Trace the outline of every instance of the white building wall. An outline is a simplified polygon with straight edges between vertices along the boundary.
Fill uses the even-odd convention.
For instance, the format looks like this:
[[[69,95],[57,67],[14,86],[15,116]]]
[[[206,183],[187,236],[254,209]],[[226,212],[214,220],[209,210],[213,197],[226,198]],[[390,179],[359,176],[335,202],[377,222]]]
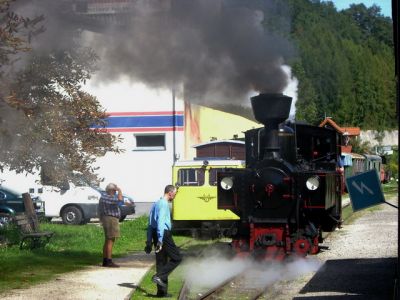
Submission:
[[[37,171],[33,174],[24,172],[22,173],[16,173],[15,171],[11,171],[5,167],[0,173],[0,186],[3,185],[3,186],[11,189],[20,193],[25,193],[29,192],[30,188],[36,188],[41,187],[39,171]]]
[[[360,137],[361,141],[365,141],[369,142],[371,146],[376,146],[380,145],[389,146],[393,146],[398,145],[398,138],[399,138],[398,134],[398,130],[388,131],[384,131],[383,136],[381,143],[376,139],[378,132],[373,130],[362,130],[360,133]]]
[[[98,159],[96,164],[99,168],[98,174],[105,179],[101,184],[102,188],[111,181],[120,186],[123,192],[131,196],[138,202],[153,202],[162,195],[165,185],[172,184],[172,167],[175,157],[182,156],[184,147],[183,118],[184,104],[182,100],[175,98],[175,110],[179,121],[174,132],[171,123],[166,125],[160,120],[172,118],[174,106],[174,98],[171,90],[161,90],[151,89],[141,84],[133,84],[127,81],[118,81],[117,83],[96,85],[92,82],[85,89],[96,97],[112,119],[109,124],[117,124],[121,119],[129,123],[127,127],[108,127],[109,131],[123,138],[119,146],[126,151],[120,154],[110,153],[103,157]],[[155,149],[141,150],[136,148],[135,135],[143,135],[157,134],[165,135],[165,149]],[[139,119],[146,123],[140,125]]]

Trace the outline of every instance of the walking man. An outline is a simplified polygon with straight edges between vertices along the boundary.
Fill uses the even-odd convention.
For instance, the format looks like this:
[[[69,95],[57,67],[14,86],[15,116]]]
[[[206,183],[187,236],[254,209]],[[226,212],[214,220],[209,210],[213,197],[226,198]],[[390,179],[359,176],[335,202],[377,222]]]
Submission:
[[[105,236],[105,240],[103,248],[103,267],[111,267],[115,268],[120,266],[112,262],[112,249],[116,238],[120,237],[120,226],[119,228],[120,210],[117,202],[123,201],[122,191],[115,183],[111,183],[106,186],[106,191],[101,193],[101,196],[99,202],[99,213],[100,221],[103,227]]]
[[[177,192],[177,188],[172,185],[167,185],[164,190],[164,196],[154,203],[150,212],[147,233],[147,238],[145,250],[148,254],[152,251],[152,243],[155,247],[156,259],[156,274],[152,277],[152,281],[157,284],[157,297],[168,297],[167,291],[168,289],[168,275],[178,266],[182,259],[179,250],[175,244],[171,232],[171,215],[169,205],[168,203],[173,201]]]

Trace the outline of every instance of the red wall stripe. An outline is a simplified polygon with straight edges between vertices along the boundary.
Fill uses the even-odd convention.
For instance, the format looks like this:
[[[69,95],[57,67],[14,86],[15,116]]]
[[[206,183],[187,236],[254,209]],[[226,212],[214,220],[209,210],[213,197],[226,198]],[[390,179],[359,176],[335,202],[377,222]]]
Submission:
[[[148,116],[155,115],[153,116],[160,115],[173,115],[173,112],[171,111],[157,111],[155,112],[111,112],[107,113],[107,116]],[[176,110],[175,115],[183,115],[184,112],[182,111],[177,111]]]
[[[159,131],[168,132],[173,131],[173,128],[171,127],[149,127],[147,128],[110,128],[100,129],[101,131],[110,132],[150,132]],[[184,131],[184,128],[182,127],[177,127],[176,126],[175,131]]]

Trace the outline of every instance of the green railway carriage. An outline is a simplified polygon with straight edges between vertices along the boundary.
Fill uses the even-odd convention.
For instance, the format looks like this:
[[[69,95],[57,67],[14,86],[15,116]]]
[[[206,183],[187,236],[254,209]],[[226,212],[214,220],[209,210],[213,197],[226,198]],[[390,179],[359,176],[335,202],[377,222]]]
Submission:
[[[365,160],[366,160],[365,156],[355,153],[345,153],[341,155],[344,157],[344,172],[345,178],[346,178],[365,172],[366,165]]]
[[[381,183],[384,179],[384,170],[383,166],[382,157],[378,155],[375,155],[365,154],[365,170],[367,171],[372,170],[376,170],[377,174],[380,179]]]
[[[372,170],[376,170],[377,174],[381,181],[383,181],[385,173],[384,174],[383,162],[381,156],[368,154],[363,154],[363,155],[355,153],[342,153],[342,157],[344,162],[344,174],[345,178],[357,175],[364,172]]]

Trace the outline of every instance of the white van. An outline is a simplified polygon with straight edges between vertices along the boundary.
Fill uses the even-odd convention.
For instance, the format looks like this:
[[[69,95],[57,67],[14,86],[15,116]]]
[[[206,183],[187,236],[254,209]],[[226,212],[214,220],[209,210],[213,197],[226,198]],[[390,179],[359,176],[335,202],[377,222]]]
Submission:
[[[30,193],[38,194],[44,202],[45,217],[49,219],[55,217],[61,217],[64,224],[73,225],[85,224],[89,222],[91,218],[97,218],[98,216],[97,209],[98,211],[98,204],[100,196],[100,192],[88,186],[76,186],[72,183],[68,183],[68,187],[61,189],[57,187],[49,186],[43,186],[34,190],[30,189]]]
[[[85,224],[89,222],[91,218],[98,218],[98,204],[101,193],[96,189],[87,185],[80,185],[78,186],[69,181],[64,188],[60,188],[52,186],[39,184],[39,176],[31,174],[18,174],[12,171],[5,171],[0,174],[0,179],[8,186],[23,191],[29,192],[32,197],[39,196],[44,203],[44,216],[50,220],[54,217],[61,217],[64,224],[73,225]],[[135,207],[133,201],[130,197],[123,195],[124,203],[121,207],[121,221],[125,219],[127,215],[135,213]]]

